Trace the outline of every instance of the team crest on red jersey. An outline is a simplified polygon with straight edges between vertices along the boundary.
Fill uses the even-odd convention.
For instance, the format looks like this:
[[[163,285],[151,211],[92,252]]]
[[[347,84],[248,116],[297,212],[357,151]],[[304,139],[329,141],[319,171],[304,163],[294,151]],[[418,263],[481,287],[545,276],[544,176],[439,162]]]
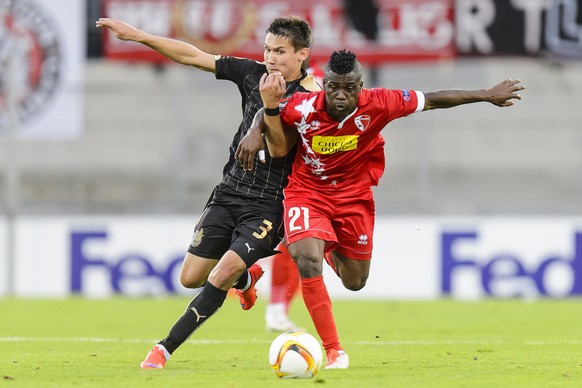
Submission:
[[[357,128],[361,131],[363,131],[369,126],[371,119],[369,115],[363,115],[355,117],[354,122]]]

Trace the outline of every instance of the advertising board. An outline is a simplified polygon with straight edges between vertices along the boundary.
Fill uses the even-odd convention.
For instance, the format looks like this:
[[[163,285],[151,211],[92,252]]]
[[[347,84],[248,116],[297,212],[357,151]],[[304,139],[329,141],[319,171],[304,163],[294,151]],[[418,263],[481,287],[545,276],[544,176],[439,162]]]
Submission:
[[[449,296],[457,299],[502,298],[560,298],[582,295],[582,219],[539,217],[446,218],[382,217],[377,220],[374,238],[373,258],[368,283],[362,291],[354,292],[344,289],[336,275],[324,264],[324,278],[333,298],[384,299],[432,299]],[[18,296],[42,296],[63,297],[75,294],[91,297],[106,297],[118,294],[129,296],[161,296],[174,293],[190,295],[178,282],[181,262],[190,240],[195,219],[187,217],[104,217],[42,218],[27,217],[18,220],[16,230],[15,291]],[[270,260],[262,259],[267,275],[258,284],[260,297],[266,298],[269,294]]]

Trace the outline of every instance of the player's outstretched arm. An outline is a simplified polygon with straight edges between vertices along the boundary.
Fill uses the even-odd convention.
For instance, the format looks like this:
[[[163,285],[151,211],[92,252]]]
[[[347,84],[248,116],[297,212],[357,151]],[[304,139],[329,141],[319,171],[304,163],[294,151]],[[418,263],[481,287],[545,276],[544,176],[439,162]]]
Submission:
[[[423,110],[439,109],[444,108],[449,108],[460,105],[478,102],[489,102],[500,107],[508,107],[513,105],[513,99],[521,100],[521,96],[517,93],[526,87],[521,85],[519,80],[506,79],[500,83],[488,89],[474,90],[447,90],[425,93],[425,106]]]
[[[275,158],[285,156],[292,148],[297,141],[298,135],[296,131],[285,131],[279,114],[274,115],[265,113],[265,109],[278,112],[280,100],[284,94],[286,89],[286,84],[284,79],[280,73],[265,74],[261,78],[259,86],[260,92],[264,107],[257,114],[263,114],[265,126],[265,138],[270,155]]]
[[[108,28],[119,40],[132,41],[141,43],[153,49],[174,61],[183,64],[193,66],[206,71],[215,72],[215,62],[218,57],[207,53],[188,43],[177,40],[149,34],[130,25],[122,21],[109,18],[101,18],[96,22],[96,26],[100,28]]]

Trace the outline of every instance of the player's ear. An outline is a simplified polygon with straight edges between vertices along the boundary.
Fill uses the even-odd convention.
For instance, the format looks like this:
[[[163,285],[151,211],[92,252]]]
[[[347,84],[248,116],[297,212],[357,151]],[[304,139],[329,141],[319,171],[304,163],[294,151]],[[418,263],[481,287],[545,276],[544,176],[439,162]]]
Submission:
[[[310,49],[305,47],[299,50],[299,60],[303,62],[304,61],[306,61],[309,56],[310,52]]]

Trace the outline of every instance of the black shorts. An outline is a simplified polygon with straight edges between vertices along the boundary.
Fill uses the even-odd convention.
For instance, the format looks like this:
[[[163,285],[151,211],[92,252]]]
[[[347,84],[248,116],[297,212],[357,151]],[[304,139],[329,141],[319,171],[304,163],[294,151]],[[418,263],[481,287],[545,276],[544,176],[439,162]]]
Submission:
[[[248,268],[260,259],[274,254],[274,250],[282,238],[282,205],[277,202],[260,202],[256,200],[221,194],[218,201],[215,194],[207,205],[194,230],[192,241],[188,249],[189,253],[200,257],[219,260],[229,249],[235,252],[244,260]]]

